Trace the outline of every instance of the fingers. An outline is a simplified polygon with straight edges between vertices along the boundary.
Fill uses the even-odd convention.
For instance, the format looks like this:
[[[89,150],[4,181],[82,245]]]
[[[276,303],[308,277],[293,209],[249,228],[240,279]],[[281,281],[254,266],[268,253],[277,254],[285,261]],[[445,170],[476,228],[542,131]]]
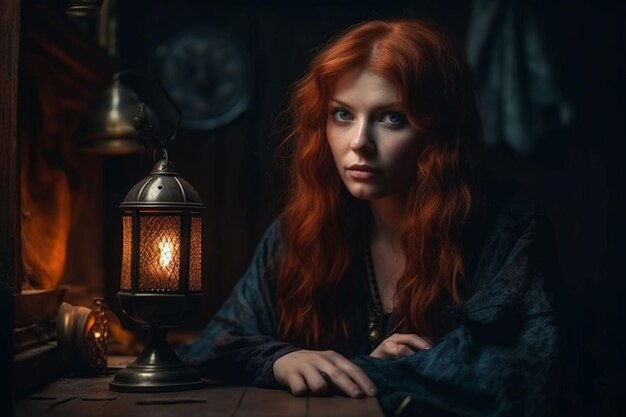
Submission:
[[[421,337],[414,334],[402,334],[396,333],[386,339],[369,355],[378,358],[397,358],[413,354],[417,350],[426,350],[432,348],[432,342],[427,338]]]
[[[290,392],[295,396],[303,396],[307,395],[309,391],[306,383],[302,375],[295,373],[289,375],[287,382],[287,386]]]
[[[327,377],[325,373],[319,371],[316,367],[312,366],[307,366],[302,370],[302,374],[308,388],[313,395],[326,395],[328,388],[328,384]]]
[[[302,350],[290,353],[277,360],[274,364],[274,373],[277,381],[281,384],[288,387],[295,396],[310,395],[323,395],[328,392],[329,386],[333,385],[350,397],[359,398],[368,395],[373,397],[377,394],[376,387],[362,370],[343,356],[333,351],[306,351]]]
[[[426,350],[432,348],[432,343],[429,339],[419,336],[415,334],[402,334],[396,333],[388,338],[391,339],[396,343],[405,345],[410,348],[418,350]]]
[[[370,352],[370,356],[376,358],[394,358],[398,357],[398,344],[390,340],[386,339],[377,346],[374,351]]]
[[[407,356],[415,352],[414,350],[403,344],[397,344],[396,347],[396,357],[400,357]]]
[[[365,373],[362,369],[343,357],[343,355],[334,362],[334,364],[341,373],[338,376],[337,382],[333,377],[329,375],[333,383],[339,387],[348,395],[355,397],[374,396],[378,394],[374,384]]]
[[[305,364],[300,370],[300,372],[294,372],[290,374],[287,381],[289,389],[294,396],[320,395],[324,395],[327,393],[328,389],[329,380],[326,379],[325,374],[318,371],[315,367]]]

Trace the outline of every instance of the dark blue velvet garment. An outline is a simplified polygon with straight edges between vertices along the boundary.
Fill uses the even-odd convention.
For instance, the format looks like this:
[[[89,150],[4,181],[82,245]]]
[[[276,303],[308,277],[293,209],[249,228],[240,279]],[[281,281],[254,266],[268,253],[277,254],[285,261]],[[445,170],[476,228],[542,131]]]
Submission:
[[[378,388],[380,405],[387,416],[395,415],[400,403],[406,403],[401,415],[448,416],[554,416],[563,383],[563,337],[553,288],[558,281],[550,228],[545,218],[538,214],[523,200],[515,198],[491,206],[486,221],[480,223],[476,237],[468,241],[472,289],[463,305],[446,310],[454,324],[452,330],[438,340],[433,348],[396,359],[378,359],[368,356],[371,349],[367,339],[367,284],[363,262],[357,258],[348,273],[362,276],[363,288],[355,290],[349,316],[353,337],[349,358],[366,372]],[[272,369],[276,358],[299,348],[288,343],[277,340],[274,297],[275,279],[271,264],[280,251],[280,237],[276,221],[267,230],[246,273],[238,283],[229,298],[192,345],[180,347],[182,360],[199,368],[208,376],[228,382],[277,388]]]

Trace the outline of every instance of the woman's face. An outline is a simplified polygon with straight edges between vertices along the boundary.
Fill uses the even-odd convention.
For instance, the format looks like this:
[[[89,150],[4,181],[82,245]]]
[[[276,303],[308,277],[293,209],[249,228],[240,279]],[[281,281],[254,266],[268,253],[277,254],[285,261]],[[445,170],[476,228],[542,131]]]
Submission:
[[[339,79],[330,101],[326,129],[327,138],[338,172],[349,191],[356,199],[373,200],[393,196],[404,197],[417,171],[417,159],[423,147],[423,140],[404,114],[397,88],[385,78],[368,70],[351,73]]]

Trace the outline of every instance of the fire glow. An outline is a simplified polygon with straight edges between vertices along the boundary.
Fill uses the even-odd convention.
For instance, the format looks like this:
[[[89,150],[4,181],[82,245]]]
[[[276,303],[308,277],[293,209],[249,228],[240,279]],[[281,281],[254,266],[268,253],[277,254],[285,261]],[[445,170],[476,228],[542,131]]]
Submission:
[[[170,241],[165,238],[162,238],[158,245],[160,253],[159,259],[159,263],[162,268],[168,268],[172,261],[174,256],[174,249],[173,245]]]

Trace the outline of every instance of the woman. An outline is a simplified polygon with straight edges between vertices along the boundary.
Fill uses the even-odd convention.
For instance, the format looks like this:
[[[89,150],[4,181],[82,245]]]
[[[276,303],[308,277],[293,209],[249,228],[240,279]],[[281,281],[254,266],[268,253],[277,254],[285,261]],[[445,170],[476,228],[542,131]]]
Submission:
[[[378,396],[385,413],[392,414],[400,406],[408,412],[429,415],[539,415],[552,412],[560,337],[546,278],[555,278],[545,221],[519,197],[492,199],[487,191],[480,195],[475,151],[480,130],[471,78],[462,54],[445,34],[428,23],[401,20],[368,22],[349,29],[315,56],[306,75],[294,87],[291,104],[293,126],[288,139],[293,146],[290,194],[282,214],[267,231],[247,272],[195,344],[182,348],[181,357],[214,378],[264,386],[286,386],[294,395],[325,394],[330,387],[353,397]]]

